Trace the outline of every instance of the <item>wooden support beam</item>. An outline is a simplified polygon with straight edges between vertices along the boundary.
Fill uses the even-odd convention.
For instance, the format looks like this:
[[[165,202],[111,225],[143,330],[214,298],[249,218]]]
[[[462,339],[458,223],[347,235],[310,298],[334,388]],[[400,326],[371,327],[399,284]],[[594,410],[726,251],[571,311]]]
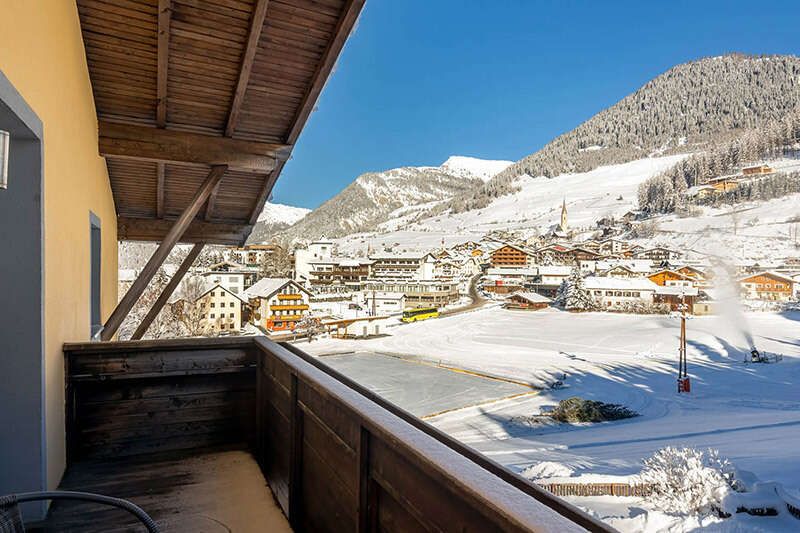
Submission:
[[[131,340],[140,340],[144,335],[152,323],[174,292],[177,287],[204,247],[204,243],[197,243],[193,247],[163,290],[131,337]]]
[[[314,81],[305,95],[301,106],[295,116],[286,139],[287,146],[293,146],[305,125],[334,66],[346,41],[357,21],[366,0],[349,0],[337,25],[334,35],[319,64],[314,76]],[[290,151],[286,156],[278,161],[275,168],[266,180],[264,188],[257,199],[255,206],[249,218],[250,223],[254,225],[262,210],[282,169],[285,162],[290,157]]]
[[[208,199],[204,216],[205,221],[209,221],[212,219],[217,197],[221,183],[221,181],[214,189]]]
[[[156,201],[156,210],[157,218],[162,219],[164,218],[165,204],[165,163],[157,163],[157,178]]]
[[[233,245],[240,246],[254,226],[238,221],[222,220],[218,219],[213,222],[206,222],[198,218],[190,224],[178,242],[182,243],[193,243],[204,242],[208,244]],[[117,222],[118,239],[124,241],[139,241],[160,242],[170,230],[176,219],[172,218],[158,219],[146,218],[118,217]]]
[[[167,121],[167,97],[170,29],[171,13],[172,11],[171,0],[159,0],[158,5],[157,76],[157,105],[156,122],[159,128],[165,128]]]
[[[227,169],[226,165],[219,165],[212,168],[207,178],[195,194],[192,200],[161,242],[137,278],[120,301],[104,325],[101,335],[102,341],[110,340],[116,333],[123,321],[140,297],[151,280],[198,213],[202,206],[206,202],[214,187],[219,183]]]
[[[269,173],[275,168],[277,160],[287,157],[290,150],[288,145],[209,136],[195,133],[104,121],[99,121],[99,153],[103,156],[115,158],[195,165],[225,165],[234,170],[262,173]]]
[[[241,108],[249,81],[251,72],[264,22],[267,10],[268,0],[257,0],[251,19],[247,43],[240,68],[238,80],[225,131],[225,136],[232,137],[235,130]]]

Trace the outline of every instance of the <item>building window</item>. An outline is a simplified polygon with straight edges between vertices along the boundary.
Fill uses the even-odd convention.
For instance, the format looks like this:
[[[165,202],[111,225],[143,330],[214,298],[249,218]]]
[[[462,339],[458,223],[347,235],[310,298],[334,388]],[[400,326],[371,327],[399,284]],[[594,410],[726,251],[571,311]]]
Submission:
[[[210,318],[213,318],[211,319],[215,318],[215,314],[213,313],[211,313],[210,316]]]
[[[229,307],[234,307],[234,302],[230,302],[229,305]]]
[[[6,189],[8,181],[8,168],[9,150],[10,136],[9,132],[0,129],[0,189]]]
[[[100,220],[97,216],[90,212],[90,316],[90,336],[94,339],[99,334],[103,327],[101,315],[101,233]]]

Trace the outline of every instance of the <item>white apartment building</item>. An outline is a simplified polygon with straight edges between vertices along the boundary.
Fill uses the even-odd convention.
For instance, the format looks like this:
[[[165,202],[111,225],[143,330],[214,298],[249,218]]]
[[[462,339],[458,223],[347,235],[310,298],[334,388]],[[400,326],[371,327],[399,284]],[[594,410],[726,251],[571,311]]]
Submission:
[[[624,310],[634,304],[653,304],[655,294],[659,286],[645,278],[619,278],[591,276],[584,278],[586,288],[604,310]]]
[[[211,266],[209,269],[200,275],[206,279],[208,283],[221,285],[225,289],[235,294],[239,295],[255,283],[258,277],[258,269],[253,267],[246,267],[230,261],[225,261]]]
[[[296,249],[294,253],[294,280],[305,286],[311,285],[312,272],[315,268],[314,263],[321,263],[332,259],[334,247],[334,243],[330,240],[323,239],[310,243],[306,249]]]
[[[218,284],[214,283],[196,299],[195,304],[201,311],[201,323],[206,331],[215,333],[238,332],[242,326],[242,306],[244,302],[238,295]]]
[[[434,280],[436,260],[431,253],[410,252],[412,253],[381,253],[370,256],[371,264],[371,278],[386,281],[411,281]]]

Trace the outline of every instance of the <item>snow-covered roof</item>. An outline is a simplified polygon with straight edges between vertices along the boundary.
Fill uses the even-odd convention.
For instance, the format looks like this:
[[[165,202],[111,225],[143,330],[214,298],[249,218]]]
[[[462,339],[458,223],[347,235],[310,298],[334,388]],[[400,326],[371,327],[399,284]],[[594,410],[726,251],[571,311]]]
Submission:
[[[384,252],[373,254],[370,257],[371,260],[382,260],[405,259],[416,259],[420,260],[425,258],[431,254],[427,252],[400,252],[396,253]]]
[[[205,290],[198,296],[196,300],[200,299],[213,290],[219,289],[244,302],[246,301],[243,297],[227,289],[218,283],[205,283]]]
[[[698,289],[694,287],[676,286],[657,286],[656,294],[667,295],[674,295],[678,296],[682,295],[689,296],[697,296],[699,293]]]
[[[538,267],[538,271],[539,275],[558,276],[564,276],[569,275],[573,267],[569,266],[559,265],[545,265]]]
[[[797,281],[791,277],[772,271],[763,271],[757,273],[751,274],[743,277],[738,280],[741,281],[745,281],[754,277],[761,276],[765,276],[772,277],[791,283],[796,283]]]
[[[269,298],[279,290],[289,283],[293,283],[298,289],[308,293],[308,292],[298,284],[287,278],[263,278],[247,289],[242,293],[242,297],[246,299],[259,298]]]
[[[553,300],[549,298],[534,292],[521,292],[512,293],[508,298],[514,297],[518,297],[526,300],[532,303],[549,303]]]
[[[606,277],[590,276],[585,278],[585,285],[587,289],[631,290],[648,291],[656,291],[659,286],[646,278],[616,278]]]

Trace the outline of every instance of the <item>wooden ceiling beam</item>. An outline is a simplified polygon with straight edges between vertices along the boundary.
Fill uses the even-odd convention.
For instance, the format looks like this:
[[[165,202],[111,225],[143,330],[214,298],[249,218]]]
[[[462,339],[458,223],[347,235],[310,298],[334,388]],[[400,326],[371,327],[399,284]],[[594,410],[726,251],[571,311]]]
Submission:
[[[296,114],[286,138],[286,145],[291,146],[296,142],[308,119],[320,95],[345,44],[357,21],[366,0],[348,0],[342,15],[339,20],[333,37],[317,68],[311,85],[303,98],[302,104]],[[271,172],[249,218],[250,224],[255,224],[279,176],[286,161],[290,157],[290,152],[286,157],[277,162],[275,169]]]
[[[156,199],[156,210],[157,218],[161,219],[164,218],[165,206],[165,164],[162,162],[157,164],[157,176]]]
[[[250,24],[248,38],[245,50],[242,59],[238,80],[225,131],[225,136],[232,137],[235,130],[239,115],[240,110],[246,93],[255,56],[257,51],[259,39],[261,35],[268,6],[269,0],[258,0],[256,4]]]
[[[157,72],[157,103],[156,122],[159,128],[164,128],[167,123],[167,98],[168,76],[170,29],[171,15],[172,9],[171,0],[159,0],[158,5]]]
[[[286,158],[290,150],[287,145],[208,136],[200,134],[135,125],[99,121],[99,155],[115,158],[143,160],[167,163],[176,163],[206,165],[227,165],[230,169],[260,173],[270,173],[276,166],[277,160]]]
[[[227,221],[217,221],[210,223],[196,218],[189,226],[180,239],[180,243],[193,243],[204,242],[208,244],[231,245],[241,245],[253,227],[252,225]],[[119,217],[117,221],[118,239],[125,241],[142,241],[157,242],[162,240],[174,223],[175,219],[153,219],[129,217]]]

